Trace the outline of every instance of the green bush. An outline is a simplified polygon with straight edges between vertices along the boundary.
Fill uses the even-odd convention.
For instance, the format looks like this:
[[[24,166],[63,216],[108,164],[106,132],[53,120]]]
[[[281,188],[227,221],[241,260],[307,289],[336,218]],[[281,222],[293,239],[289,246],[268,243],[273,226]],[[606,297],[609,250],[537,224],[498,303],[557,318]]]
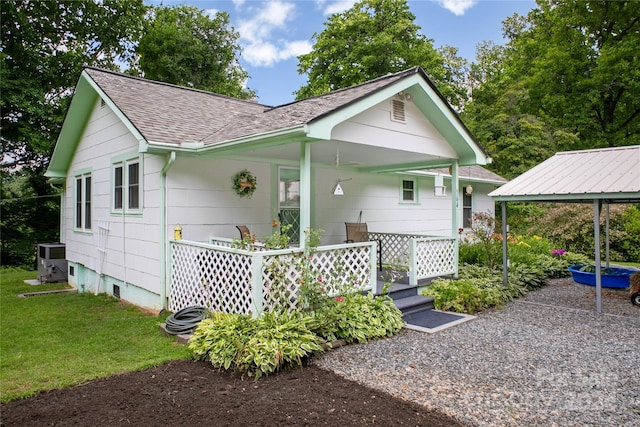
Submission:
[[[593,209],[591,204],[550,204],[545,206],[545,211],[529,229],[528,233],[544,236],[555,242],[561,247],[568,250],[593,256],[594,252]],[[612,259],[619,261],[640,262],[640,210],[637,205],[610,205],[610,252]],[[600,219],[601,230],[605,230],[605,215],[603,214]]]
[[[477,286],[474,280],[468,279],[453,280],[441,279],[435,279],[429,286],[429,287],[421,292],[422,295],[434,297],[434,303],[436,308],[440,310],[451,311],[462,313],[474,313],[503,303],[500,293],[496,287],[483,287]]]
[[[252,319],[249,315],[216,313],[200,322],[189,342],[189,348],[197,359],[209,360],[214,367],[235,370],[248,373],[256,378],[276,371],[287,365],[300,366],[304,358],[322,350],[322,340],[310,330],[314,320],[297,312],[289,313],[265,312],[259,317]]]
[[[315,325],[314,330],[321,337],[327,341],[342,339],[349,343],[356,342],[363,343],[373,339],[391,336],[403,327],[402,313],[395,306],[392,300],[387,296],[381,296],[375,297],[371,294],[352,293],[329,300],[314,312]]]

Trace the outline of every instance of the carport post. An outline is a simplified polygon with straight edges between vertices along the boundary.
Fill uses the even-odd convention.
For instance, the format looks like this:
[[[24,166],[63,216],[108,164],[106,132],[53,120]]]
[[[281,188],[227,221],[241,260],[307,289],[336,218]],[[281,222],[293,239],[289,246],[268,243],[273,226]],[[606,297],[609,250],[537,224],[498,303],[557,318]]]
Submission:
[[[507,210],[506,201],[501,201],[502,225],[502,234],[503,264],[503,282],[504,286],[508,286],[508,268],[509,264],[508,255],[508,246],[507,237],[508,233],[507,214]]]
[[[601,288],[601,265],[600,242],[600,226],[599,222],[600,216],[601,200],[594,199],[594,230],[595,252],[595,268],[596,290],[596,309],[598,313],[602,313]]]

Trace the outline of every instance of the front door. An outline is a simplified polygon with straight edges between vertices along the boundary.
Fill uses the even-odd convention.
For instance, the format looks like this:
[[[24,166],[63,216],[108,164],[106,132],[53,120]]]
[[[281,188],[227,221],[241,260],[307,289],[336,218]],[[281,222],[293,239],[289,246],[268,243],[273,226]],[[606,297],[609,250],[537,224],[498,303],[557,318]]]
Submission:
[[[300,223],[300,173],[298,168],[288,168],[282,167],[279,169],[278,196],[278,204],[279,220],[282,226],[291,225],[291,227],[287,232],[292,243],[299,243]]]

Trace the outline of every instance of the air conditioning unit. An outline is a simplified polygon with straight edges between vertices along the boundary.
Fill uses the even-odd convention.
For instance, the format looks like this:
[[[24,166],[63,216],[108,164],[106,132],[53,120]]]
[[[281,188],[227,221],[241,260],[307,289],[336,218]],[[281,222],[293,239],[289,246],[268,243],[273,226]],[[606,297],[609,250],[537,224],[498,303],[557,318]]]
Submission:
[[[67,279],[67,265],[65,243],[46,243],[44,244],[38,244],[37,262],[38,272],[37,280],[43,283],[66,281]]]

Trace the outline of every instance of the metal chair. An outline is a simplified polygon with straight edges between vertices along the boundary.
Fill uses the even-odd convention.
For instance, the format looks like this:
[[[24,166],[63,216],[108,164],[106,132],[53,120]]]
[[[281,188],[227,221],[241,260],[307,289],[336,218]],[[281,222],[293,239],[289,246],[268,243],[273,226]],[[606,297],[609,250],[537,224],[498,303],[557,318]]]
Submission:
[[[240,234],[240,239],[242,239],[246,237],[251,237],[251,233],[249,229],[246,225],[236,225],[236,228],[239,230]]]
[[[368,228],[367,223],[358,222],[356,223],[351,223],[345,222],[346,232],[346,239],[345,243],[349,243],[366,242],[373,241],[369,239]],[[381,240],[374,240],[377,244],[378,269],[382,271],[382,261]]]

